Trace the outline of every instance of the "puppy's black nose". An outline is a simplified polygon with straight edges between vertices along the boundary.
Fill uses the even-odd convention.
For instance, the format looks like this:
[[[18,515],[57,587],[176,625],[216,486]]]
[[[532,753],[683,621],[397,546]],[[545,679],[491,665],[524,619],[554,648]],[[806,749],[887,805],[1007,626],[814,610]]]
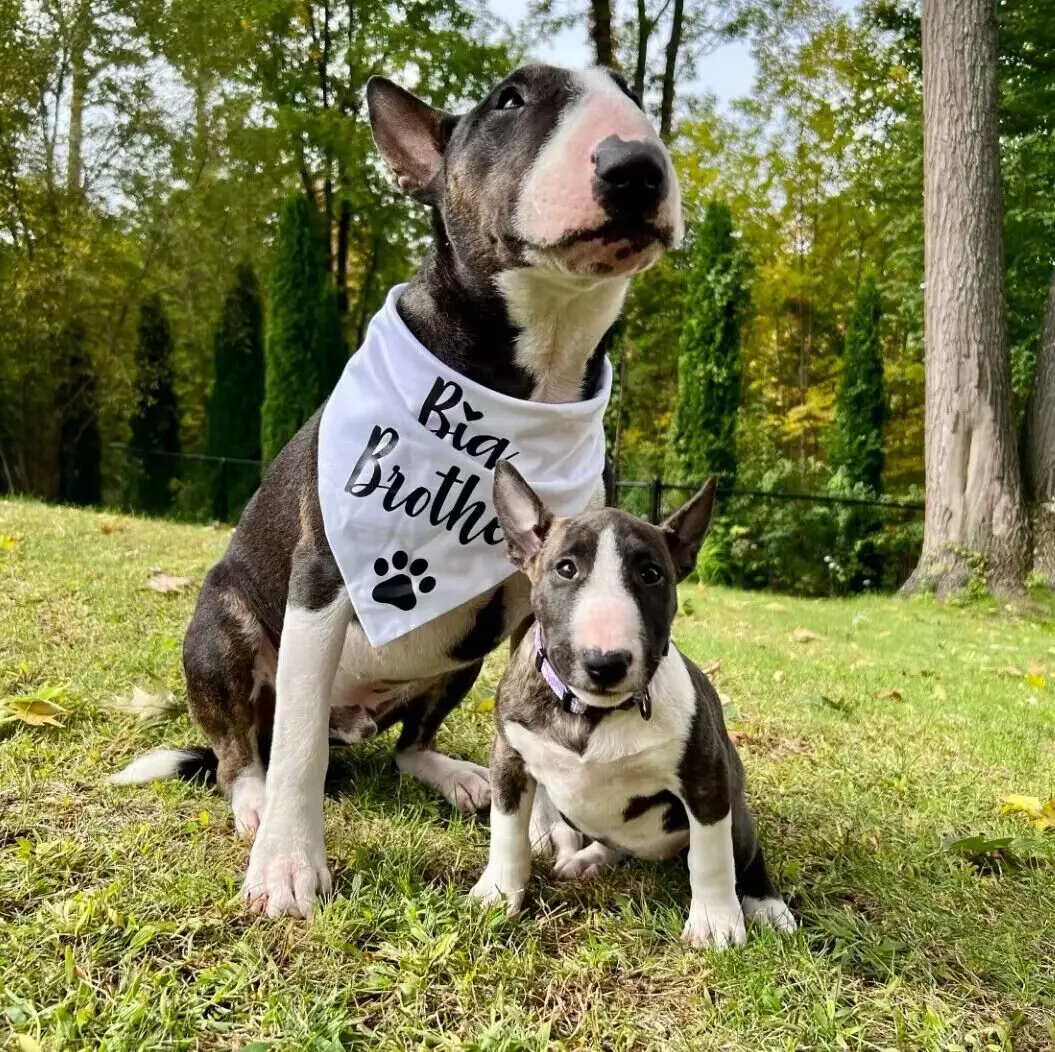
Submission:
[[[611,687],[619,683],[626,675],[632,661],[632,653],[628,650],[623,649],[604,651],[594,648],[583,651],[582,661],[585,671],[593,683],[602,689]]]
[[[625,141],[612,134],[596,147],[593,156],[595,169],[594,192],[597,199],[610,215],[625,213],[650,214],[667,196],[669,183],[666,160],[659,144],[644,140]]]

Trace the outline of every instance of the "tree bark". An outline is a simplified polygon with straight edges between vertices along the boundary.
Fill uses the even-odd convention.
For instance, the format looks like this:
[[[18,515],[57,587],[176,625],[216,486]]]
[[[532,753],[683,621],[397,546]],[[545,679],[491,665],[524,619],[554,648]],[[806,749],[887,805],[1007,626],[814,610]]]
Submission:
[[[905,591],[933,590],[941,597],[963,590],[981,573],[989,590],[1000,595],[1021,594],[1027,565],[1028,529],[1017,449],[1014,441],[1003,290],[1002,212],[997,109],[997,10],[992,0],[924,0],[922,15],[924,135],[925,358],[926,437],[925,446],[926,504],[923,553]]]
[[[598,65],[614,68],[615,62],[611,4],[610,0],[590,0],[589,17],[589,34],[594,47],[596,61]]]
[[[637,0],[637,23],[636,56],[633,89],[638,99],[643,101],[644,97],[647,62],[648,44],[652,29],[647,13],[646,0]]]
[[[67,191],[72,203],[78,203],[83,189],[83,119],[89,79],[83,47],[79,46],[72,56],[72,78],[69,117],[67,170]]]
[[[669,142],[672,132],[677,62],[682,42],[684,7],[684,0],[674,0],[670,35],[668,40],[662,85],[659,134],[663,142]]]
[[[1026,492],[1030,504],[1033,532],[1033,570],[1042,576],[1049,587],[1055,587],[1055,271],[1053,273],[1047,300],[1043,329],[1038,350],[1034,385],[1027,408],[1023,450],[1023,467]]]

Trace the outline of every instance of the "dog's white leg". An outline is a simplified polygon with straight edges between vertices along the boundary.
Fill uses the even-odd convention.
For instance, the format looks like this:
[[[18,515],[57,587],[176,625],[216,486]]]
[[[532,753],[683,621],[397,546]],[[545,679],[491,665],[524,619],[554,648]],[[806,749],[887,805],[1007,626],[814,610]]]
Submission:
[[[261,763],[256,761],[240,773],[231,786],[230,799],[237,834],[242,837],[250,838],[254,837],[260,825],[264,809],[265,799],[265,773]]]
[[[486,869],[469,894],[487,907],[505,899],[510,916],[518,912],[522,904],[531,869],[530,822],[536,787],[535,780],[525,773],[523,786],[513,810],[508,812],[502,811],[497,794],[491,808],[489,857]]]
[[[583,847],[583,836],[566,823],[552,802],[544,786],[538,785],[531,816],[530,835],[533,854],[538,857],[555,856],[557,862],[570,857]]]
[[[593,841],[589,845],[566,857],[557,859],[554,866],[554,876],[560,880],[591,880],[605,869],[615,864],[624,857],[622,852],[608,847],[599,841]]]
[[[273,917],[285,914],[307,918],[318,895],[328,895],[331,881],[326,867],[323,822],[324,782],[328,759],[328,729],[331,692],[352,609],[343,589],[329,605],[316,610],[287,605],[278,657],[275,719],[263,817],[251,854],[243,891],[252,908]]]
[[[422,746],[414,746],[396,752],[395,759],[398,771],[414,778],[443,796],[456,807],[465,812],[475,812],[488,805],[491,799],[488,769],[472,762],[453,758]]]
[[[732,834],[732,812],[716,822],[706,825],[699,823],[687,805],[690,829],[688,862],[690,878],[691,899],[688,919],[682,937],[692,946],[723,949],[730,945],[743,943],[746,938],[744,918],[735,890],[735,869]]]

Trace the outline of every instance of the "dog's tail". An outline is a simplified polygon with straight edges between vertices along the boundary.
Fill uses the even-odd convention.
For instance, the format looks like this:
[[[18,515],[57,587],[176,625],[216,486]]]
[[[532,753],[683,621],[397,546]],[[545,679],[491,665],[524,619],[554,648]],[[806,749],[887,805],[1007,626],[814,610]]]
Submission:
[[[188,747],[179,749],[159,749],[141,756],[108,780],[115,785],[128,785],[148,783],[157,780],[181,779],[186,780],[202,779],[207,783],[215,782],[218,763],[217,756],[211,749],[203,747]]]

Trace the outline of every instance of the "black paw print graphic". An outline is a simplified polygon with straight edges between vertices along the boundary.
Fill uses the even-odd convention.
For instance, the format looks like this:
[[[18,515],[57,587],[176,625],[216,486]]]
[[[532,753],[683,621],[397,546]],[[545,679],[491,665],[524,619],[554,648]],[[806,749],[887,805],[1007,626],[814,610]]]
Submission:
[[[384,558],[378,558],[373,565],[376,576],[384,578],[375,587],[372,593],[372,598],[379,603],[393,606],[404,611],[410,611],[417,605],[418,593],[427,594],[435,588],[436,582],[432,576],[421,577],[429,567],[427,561],[421,557],[410,562],[407,553],[403,551],[396,551],[391,557],[391,568],[398,572],[389,577],[389,562]]]

